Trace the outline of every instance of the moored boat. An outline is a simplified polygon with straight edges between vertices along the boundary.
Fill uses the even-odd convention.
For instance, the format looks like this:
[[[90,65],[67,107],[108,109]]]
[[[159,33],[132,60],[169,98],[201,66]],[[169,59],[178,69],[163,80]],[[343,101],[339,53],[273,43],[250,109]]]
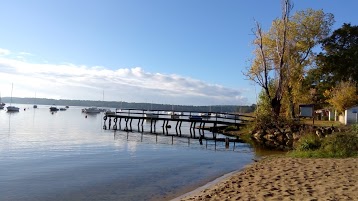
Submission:
[[[158,118],[159,115],[154,113],[147,113],[146,112],[145,117],[152,118]]]
[[[11,105],[7,107],[7,111],[10,112],[19,112],[19,108],[14,106],[11,106]]]
[[[58,107],[52,106],[49,108],[51,112],[58,111],[60,109],[56,108]]]
[[[12,84],[11,95],[11,99],[10,106],[7,107],[7,111],[10,112],[19,112],[19,108],[11,105],[12,104],[12,100],[13,86],[13,82]]]
[[[96,107],[91,107],[83,109],[83,112],[90,114],[96,114],[101,112],[101,110]]]

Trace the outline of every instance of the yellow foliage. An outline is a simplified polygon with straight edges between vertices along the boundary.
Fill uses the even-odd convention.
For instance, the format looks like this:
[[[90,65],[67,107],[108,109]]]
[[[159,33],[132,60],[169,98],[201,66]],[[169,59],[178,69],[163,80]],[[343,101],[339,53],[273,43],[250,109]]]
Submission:
[[[358,98],[356,84],[353,82],[347,81],[349,82],[342,82],[340,83],[330,91],[325,91],[324,95],[330,98],[326,101],[340,112],[342,112],[348,108],[358,103]]]

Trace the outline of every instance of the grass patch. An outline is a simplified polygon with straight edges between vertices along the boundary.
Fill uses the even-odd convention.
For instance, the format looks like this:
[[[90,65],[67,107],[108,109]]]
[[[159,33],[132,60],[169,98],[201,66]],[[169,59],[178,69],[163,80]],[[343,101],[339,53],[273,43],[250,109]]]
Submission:
[[[289,152],[288,155],[293,157],[310,158],[337,158],[354,157],[358,157],[358,134],[354,132],[346,132],[342,133],[339,133],[331,135],[325,138],[320,139],[312,134],[308,134],[300,139],[294,151]]]
[[[300,119],[300,121],[304,124],[308,125],[312,125],[324,127],[334,126],[335,127],[342,126],[342,124],[340,122],[336,121],[332,121],[316,120],[314,121],[314,125],[312,119]]]

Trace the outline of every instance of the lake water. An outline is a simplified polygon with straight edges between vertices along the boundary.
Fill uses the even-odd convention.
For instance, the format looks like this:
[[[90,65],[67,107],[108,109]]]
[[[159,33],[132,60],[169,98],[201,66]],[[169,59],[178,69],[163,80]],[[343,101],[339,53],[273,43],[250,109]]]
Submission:
[[[194,189],[229,172],[237,170],[252,162],[255,155],[254,151],[248,145],[241,143],[231,144],[227,150],[222,142],[218,142],[216,146],[211,142],[200,144],[197,140],[184,138],[165,136],[159,133],[155,135],[146,133],[103,130],[103,114],[93,115],[86,115],[81,112],[81,107],[71,107],[66,111],[59,111],[52,114],[49,110],[49,106],[39,105],[39,109],[33,109],[31,105],[17,105],[22,109],[16,113],[8,113],[4,110],[0,110],[0,200],[135,200],[168,200]],[[170,128],[169,132],[175,133],[175,128]],[[182,132],[189,132],[184,125]],[[144,130],[150,130],[146,124]]]

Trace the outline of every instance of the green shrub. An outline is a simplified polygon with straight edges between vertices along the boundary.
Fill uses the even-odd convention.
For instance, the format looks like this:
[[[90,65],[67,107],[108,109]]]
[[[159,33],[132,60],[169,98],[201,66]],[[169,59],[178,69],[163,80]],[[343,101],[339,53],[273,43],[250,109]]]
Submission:
[[[358,124],[356,123],[355,125],[354,123],[351,127],[352,131],[354,134],[358,135]]]
[[[314,157],[315,158],[336,158],[353,157],[358,156],[358,135],[355,133],[351,133],[345,132],[331,135],[325,138],[321,139],[312,134],[309,134],[301,138],[298,143],[295,150],[289,153],[289,155],[295,157],[310,158]]]
[[[321,149],[323,151],[329,155],[333,157],[349,157],[353,156],[358,155],[358,138],[357,134],[353,133],[340,133],[338,134],[332,135],[326,138],[325,139],[322,144]]]
[[[311,134],[307,134],[303,136],[302,136],[296,145],[296,150],[301,151],[310,151],[319,149],[321,146],[321,139],[317,136],[314,134],[313,134],[309,133]]]

